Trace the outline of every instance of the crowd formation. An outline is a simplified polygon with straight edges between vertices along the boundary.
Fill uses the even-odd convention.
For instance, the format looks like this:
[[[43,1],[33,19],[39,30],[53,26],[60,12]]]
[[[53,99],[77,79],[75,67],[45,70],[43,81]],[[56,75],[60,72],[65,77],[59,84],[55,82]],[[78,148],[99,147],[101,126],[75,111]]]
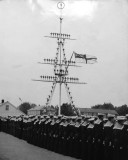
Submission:
[[[98,114],[98,117],[91,117],[87,116],[75,117],[55,116],[51,115],[49,116],[45,115],[33,116],[17,116],[0,117],[0,131],[5,132],[14,136],[21,139],[25,140],[29,143],[61,154],[73,157],[84,160],[128,160],[128,115],[124,116],[119,116],[115,118],[113,115],[108,114],[106,119],[103,114]]]

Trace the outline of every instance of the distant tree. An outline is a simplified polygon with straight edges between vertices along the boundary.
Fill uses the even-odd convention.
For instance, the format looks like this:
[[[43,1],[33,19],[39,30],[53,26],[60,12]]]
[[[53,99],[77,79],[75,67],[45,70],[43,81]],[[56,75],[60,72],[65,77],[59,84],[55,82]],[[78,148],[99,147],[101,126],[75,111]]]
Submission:
[[[102,105],[98,104],[91,107],[93,109],[101,109]]]
[[[28,110],[35,107],[37,105],[33,104],[30,104],[29,102],[25,102],[23,103],[18,107],[19,109],[20,110],[26,114],[27,114],[27,110]]]
[[[119,115],[124,115],[128,114],[128,106],[125,104],[119,107],[115,107],[115,109]]]
[[[115,109],[113,105],[114,104],[109,103],[105,103],[103,104],[99,104],[91,107],[91,108],[96,109],[101,109],[114,110]]]
[[[63,103],[61,107],[61,114],[67,116],[72,116],[76,115],[74,112],[73,108],[72,108],[71,104],[65,103]]]
[[[114,104],[108,103],[104,103],[103,106],[104,109],[114,110],[116,108],[112,105]]]
[[[116,110],[119,115],[124,115],[128,114],[128,106],[125,104],[121,106],[117,107],[114,107],[113,104],[109,103],[106,103],[102,104],[98,104],[91,107],[91,108],[96,109],[103,109],[112,110]]]
[[[55,109],[55,115],[58,115],[59,108],[56,104]]]

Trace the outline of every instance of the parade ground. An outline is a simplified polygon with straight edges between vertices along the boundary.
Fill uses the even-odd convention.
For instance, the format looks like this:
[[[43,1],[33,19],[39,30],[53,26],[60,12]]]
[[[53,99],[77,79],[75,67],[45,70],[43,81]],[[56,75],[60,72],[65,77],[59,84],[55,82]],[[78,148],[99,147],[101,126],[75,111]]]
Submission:
[[[35,146],[27,143],[26,141],[22,140],[19,139],[11,135],[1,132],[0,133],[0,160],[75,160],[77,159],[73,158],[52,152],[42,148],[38,147]]]

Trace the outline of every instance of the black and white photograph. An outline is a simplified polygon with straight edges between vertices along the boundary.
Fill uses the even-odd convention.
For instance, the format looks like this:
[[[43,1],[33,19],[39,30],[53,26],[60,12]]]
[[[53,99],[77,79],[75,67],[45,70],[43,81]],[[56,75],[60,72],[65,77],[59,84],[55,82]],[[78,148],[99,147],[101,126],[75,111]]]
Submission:
[[[0,0],[0,160],[128,160],[128,0]]]

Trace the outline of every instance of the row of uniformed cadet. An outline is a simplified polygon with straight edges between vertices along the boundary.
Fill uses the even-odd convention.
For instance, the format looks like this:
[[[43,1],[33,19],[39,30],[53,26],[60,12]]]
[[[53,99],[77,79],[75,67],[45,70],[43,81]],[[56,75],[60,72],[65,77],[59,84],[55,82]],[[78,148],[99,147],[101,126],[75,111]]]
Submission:
[[[29,143],[49,150],[65,155],[74,157],[85,160],[128,160],[128,116],[119,116],[115,119],[114,115],[108,115],[107,119],[103,118],[103,114],[98,114],[98,117],[75,117],[53,116],[45,116],[47,115],[39,116],[20,116],[16,117],[16,116],[6,118],[0,117],[0,131],[2,131],[27,141]]]

